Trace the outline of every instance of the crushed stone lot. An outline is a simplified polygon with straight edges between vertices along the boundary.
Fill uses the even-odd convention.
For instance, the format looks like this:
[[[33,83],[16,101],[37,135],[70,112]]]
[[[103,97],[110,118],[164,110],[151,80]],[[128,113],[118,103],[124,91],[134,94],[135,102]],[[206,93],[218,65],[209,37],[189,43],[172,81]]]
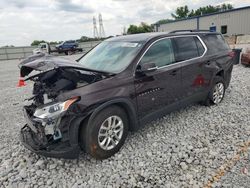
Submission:
[[[21,111],[25,99],[31,95],[32,83],[27,83],[27,87],[16,88],[19,72],[17,67],[18,59],[9,61],[0,61],[1,68],[0,73],[0,102],[0,187],[117,187],[202,187],[206,185],[214,187],[250,187],[250,144],[245,144],[250,141],[250,69],[239,65],[234,66],[231,83],[226,92],[223,102],[217,106],[206,107],[201,105],[192,106],[167,115],[160,119],[146,125],[137,132],[130,133],[124,145],[118,153],[112,157],[102,161],[96,160],[81,152],[79,160],[70,160],[47,158],[37,155],[27,150],[20,144],[18,135],[20,128],[26,123]],[[230,168],[224,166],[230,162]],[[76,56],[70,56],[66,58],[76,58]],[[225,167],[221,172],[222,167]]]

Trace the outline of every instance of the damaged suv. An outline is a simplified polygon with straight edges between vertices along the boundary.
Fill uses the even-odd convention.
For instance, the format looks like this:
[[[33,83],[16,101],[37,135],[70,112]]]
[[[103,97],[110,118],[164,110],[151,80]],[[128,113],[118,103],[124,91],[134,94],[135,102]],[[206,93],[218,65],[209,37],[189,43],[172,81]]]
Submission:
[[[154,33],[140,34],[116,37],[105,40],[78,60],[72,61],[57,57],[41,54],[29,57],[19,64],[21,76],[34,82],[33,95],[30,99],[30,105],[24,106],[23,110],[27,123],[21,130],[21,140],[27,148],[39,154],[52,157],[77,158],[81,148],[95,158],[102,159],[110,157],[120,149],[126,139],[128,132],[136,130],[145,123],[172,111],[193,103],[202,102],[208,105],[220,103],[229,84],[233,67],[232,60],[234,54],[230,49],[221,34],[215,32],[197,31],[177,31],[168,33]]]

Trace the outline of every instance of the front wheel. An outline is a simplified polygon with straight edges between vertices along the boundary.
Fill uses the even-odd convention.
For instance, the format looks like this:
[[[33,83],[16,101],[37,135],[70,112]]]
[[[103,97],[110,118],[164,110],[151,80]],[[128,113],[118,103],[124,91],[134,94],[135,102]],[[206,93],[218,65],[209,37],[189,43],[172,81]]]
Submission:
[[[118,152],[121,147],[124,143],[128,133],[128,120],[127,115],[124,110],[117,106],[111,106],[104,109],[94,117],[94,119],[83,126],[81,133],[81,138],[80,143],[84,150],[88,153],[95,158],[100,159],[104,159],[109,157],[113,155]]]

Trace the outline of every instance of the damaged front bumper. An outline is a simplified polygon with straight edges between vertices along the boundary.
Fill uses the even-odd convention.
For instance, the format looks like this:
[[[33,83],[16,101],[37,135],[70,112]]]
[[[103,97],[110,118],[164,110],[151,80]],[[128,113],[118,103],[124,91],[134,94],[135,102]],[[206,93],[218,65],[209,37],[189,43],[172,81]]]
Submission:
[[[78,131],[80,123],[83,118],[64,118],[60,123],[61,138],[57,139],[54,139],[55,137],[51,135],[46,135],[42,128],[42,124],[36,121],[28,115],[27,109],[24,108],[24,114],[27,124],[21,129],[20,134],[20,139],[24,146],[31,151],[43,156],[59,158],[73,159],[78,157],[80,152],[80,148],[78,144]]]
[[[50,157],[60,158],[73,159],[77,158],[79,155],[80,150],[78,145],[72,146],[67,146],[67,144],[64,144],[59,142],[55,144],[44,147],[40,145],[39,144],[34,137],[34,134],[30,128],[26,125],[21,129],[20,135],[20,139],[24,146],[31,151],[43,156]]]

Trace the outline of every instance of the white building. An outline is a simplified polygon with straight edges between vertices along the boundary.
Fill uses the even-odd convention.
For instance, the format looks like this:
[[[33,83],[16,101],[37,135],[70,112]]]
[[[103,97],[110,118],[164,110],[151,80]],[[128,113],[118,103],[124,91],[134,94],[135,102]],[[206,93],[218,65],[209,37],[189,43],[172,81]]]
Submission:
[[[178,20],[168,23],[156,26],[155,25],[155,30],[159,32],[163,32],[177,30],[184,30],[189,29],[196,30],[207,30],[220,32],[223,34],[227,35],[231,35],[250,34],[250,6],[239,8],[238,8],[226,11],[199,16],[182,19]]]

